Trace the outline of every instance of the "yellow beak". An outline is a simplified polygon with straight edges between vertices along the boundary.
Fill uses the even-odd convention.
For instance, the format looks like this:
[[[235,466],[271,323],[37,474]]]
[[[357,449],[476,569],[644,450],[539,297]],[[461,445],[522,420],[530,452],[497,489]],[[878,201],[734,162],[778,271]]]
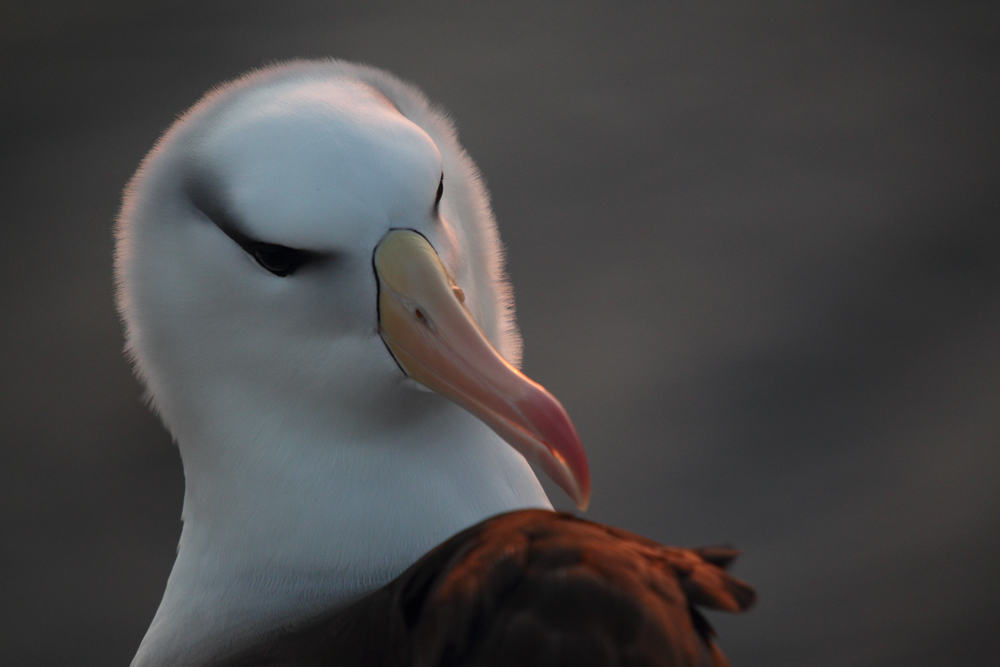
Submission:
[[[464,295],[454,282],[430,243],[416,231],[399,229],[388,232],[375,250],[374,264],[379,284],[378,303],[380,334],[402,369],[413,379],[474,414],[525,457],[539,465],[574,501],[580,510],[587,509],[590,496],[589,467],[578,435],[564,408],[554,396],[514,367],[493,347],[464,304]]]

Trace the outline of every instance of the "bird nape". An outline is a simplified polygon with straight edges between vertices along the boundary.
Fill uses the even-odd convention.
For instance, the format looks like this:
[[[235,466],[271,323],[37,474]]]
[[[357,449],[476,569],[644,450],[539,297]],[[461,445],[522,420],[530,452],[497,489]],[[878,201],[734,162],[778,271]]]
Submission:
[[[554,511],[526,459],[536,462],[584,510],[590,498],[590,473],[577,433],[560,402],[518,370],[520,342],[488,194],[448,120],[415,89],[381,70],[333,60],[284,64],[255,72],[209,93],[165,133],[129,183],[117,225],[116,275],[128,353],[155,409],[178,443],[186,480],[181,539],[163,599],[133,662],[134,667],[365,665],[726,665],[696,605],[738,612],[753,604],[753,590],[724,571],[737,553],[726,548],[677,549]]]

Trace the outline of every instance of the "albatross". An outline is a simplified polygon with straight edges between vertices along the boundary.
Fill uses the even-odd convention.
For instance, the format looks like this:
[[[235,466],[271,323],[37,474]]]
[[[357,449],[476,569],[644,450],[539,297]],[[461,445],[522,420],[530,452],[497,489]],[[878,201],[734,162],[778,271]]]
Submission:
[[[725,570],[737,553],[729,548],[678,549],[553,510],[528,461],[552,478],[583,510],[590,500],[590,473],[578,435],[559,400],[519,371],[520,342],[501,247],[485,187],[447,117],[413,87],[376,68],[333,60],[293,62],[256,71],[211,91],[162,135],[127,186],[116,228],[116,277],[128,357],[182,456],[186,484],[178,552],[161,601],[132,667],[548,665],[726,665],[696,605],[737,612],[753,604],[754,592]]]

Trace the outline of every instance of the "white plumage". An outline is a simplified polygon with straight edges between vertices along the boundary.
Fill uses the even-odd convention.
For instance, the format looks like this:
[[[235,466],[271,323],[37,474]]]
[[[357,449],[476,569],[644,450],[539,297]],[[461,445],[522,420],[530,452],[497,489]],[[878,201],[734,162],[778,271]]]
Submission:
[[[116,268],[127,349],[156,409],[180,446],[186,481],[182,535],[163,599],[132,667],[314,667],[320,665],[553,665],[586,656],[607,665],[726,665],[696,604],[738,612],[753,603],[753,589],[723,571],[737,553],[730,549],[681,550],[551,511],[551,506],[525,457],[532,459],[584,509],[590,496],[590,473],[577,432],[559,401],[516,369],[520,345],[488,195],[449,123],[419,92],[377,69],[332,61],[294,63],[257,72],[211,92],[164,135],[128,186],[118,225]]]
[[[390,228],[416,229],[434,245],[484,332],[508,360],[518,360],[520,344],[487,193],[446,116],[431,107],[420,92],[379,70],[335,61],[291,63],[257,72],[212,91],[163,136],[129,185],[117,228],[116,271],[128,350],[156,408],[180,447],[186,479],[182,537],[163,601],[133,663],[135,667],[194,664],[220,648],[218,636],[234,642],[293,617],[305,615],[385,583],[445,537],[492,514],[516,508],[551,506],[526,461],[479,420],[403,376],[379,336],[371,252]],[[321,256],[289,280],[272,275],[206,217],[197,198],[209,197],[256,240],[315,252]],[[438,217],[431,212],[442,170],[445,184]]]

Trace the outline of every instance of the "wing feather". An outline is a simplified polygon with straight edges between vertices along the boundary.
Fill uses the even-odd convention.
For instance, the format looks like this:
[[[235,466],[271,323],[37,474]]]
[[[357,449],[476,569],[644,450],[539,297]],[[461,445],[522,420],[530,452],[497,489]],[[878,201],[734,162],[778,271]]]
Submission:
[[[663,546],[640,536],[561,513],[539,510],[522,510],[493,517],[450,538],[421,559],[389,585],[348,606],[278,632],[237,655],[218,663],[219,667],[345,667],[356,665],[392,667],[696,667],[722,667],[729,664],[715,643],[713,630],[695,606],[734,612],[747,609],[756,601],[753,588],[725,571],[739,553],[730,547],[687,549]]]

